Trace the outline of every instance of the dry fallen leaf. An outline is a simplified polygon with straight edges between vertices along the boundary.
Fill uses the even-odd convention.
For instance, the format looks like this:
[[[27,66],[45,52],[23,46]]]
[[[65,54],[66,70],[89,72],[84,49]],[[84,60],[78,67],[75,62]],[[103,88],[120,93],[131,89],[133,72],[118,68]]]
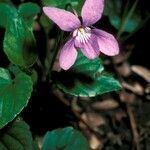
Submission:
[[[86,112],[88,113],[83,113],[81,116],[82,120],[84,120],[90,127],[95,128],[95,129],[101,125],[104,125],[106,123],[104,118],[100,115],[96,113],[90,112]]]
[[[130,84],[126,82],[122,82],[122,86],[126,89],[131,91],[136,94],[141,96],[142,95],[144,94],[144,89],[141,84],[140,84],[136,82],[132,84]]]
[[[95,134],[91,134],[90,137],[89,141],[90,145],[90,147],[94,150],[96,150],[100,147],[102,147],[102,142],[101,142],[99,138],[98,140],[98,138]]]
[[[150,70],[142,66],[134,65],[132,67],[131,65],[131,70],[135,73],[142,77],[143,78],[148,82],[150,83]]]
[[[116,67],[117,72],[122,76],[125,77],[129,76],[131,73],[131,69],[129,63],[125,62],[121,65]]]
[[[136,98],[136,95],[132,93],[129,93],[125,91],[122,91],[119,93],[120,99],[122,102],[130,103],[134,103]]]
[[[92,104],[92,107],[97,110],[107,110],[114,109],[118,107],[119,107],[119,106],[118,102],[113,99],[107,99],[105,100],[96,102]]]

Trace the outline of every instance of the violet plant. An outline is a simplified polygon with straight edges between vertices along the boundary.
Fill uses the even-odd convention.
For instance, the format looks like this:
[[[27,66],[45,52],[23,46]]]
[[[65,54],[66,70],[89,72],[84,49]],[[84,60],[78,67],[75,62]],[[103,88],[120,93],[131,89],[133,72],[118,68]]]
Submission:
[[[51,7],[43,7],[43,10],[46,15],[52,20],[64,31],[71,31],[71,37],[62,48],[60,53],[59,62],[61,67],[65,70],[67,70],[74,64],[77,57],[77,49],[80,49],[85,56],[89,59],[94,59],[99,56],[100,52],[101,52],[109,56],[114,56],[118,54],[119,53],[119,49],[118,44],[114,36],[102,30],[97,29],[91,26],[94,24],[101,18],[104,7],[104,0],[94,0],[96,1],[90,0],[86,0],[82,8],[81,13],[81,17],[76,14],[77,13],[73,14],[65,10],[57,8]]]
[[[113,18],[104,11],[105,5],[104,0],[66,0],[62,1],[52,0],[48,1],[44,0],[40,3],[25,2],[17,5],[12,1],[7,1],[3,0],[3,2],[0,1],[0,31],[1,49],[3,50],[2,57],[0,54],[0,64],[1,62],[0,72],[0,150],[22,150],[35,150],[39,149],[32,136],[29,125],[24,122],[26,113],[28,114],[27,118],[30,117],[30,111],[32,111],[32,107],[30,102],[36,101],[35,108],[38,102],[36,100],[40,101],[40,108],[39,111],[45,109],[41,107],[47,105],[44,100],[51,101],[51,97],[57,96],[59,100],[69,107],[72,113],[79,119],[80,114],[76,113],[76,108],[79,107],[77,102],[82,101],[83,96],[85,100],[98,100],[101,95],[120,90],[122,87],[119,81],[111,74],[105,71],[103,64],[103,60],[108,56],[116,56],[120,53],[118,41],[121,41],[121,34],[126,31],[128,26],[114,22]],[[42,150],[61,150],[86,150],[90,149],[89,143],[83,134],[74,127],[70,127],[48,131],[43,141]],[[115,34],[111,34],[103,30],[94,27],[102,17],[103,11],[108,15],[111,23],[117,29],[119,37],[115,38]],[[130,18],[131,15],[137,4],[137,1],[133,6],[132,10],[125,21]],[[50,38],[53,30],[55,34],[54,38]],[[76,10],[78,11],[79,7],[81,16],[78,16]],[[68,12],[68,3],[72,10]],[[58,35],[55,30],[56,30],[62,33]],[[108,57],[109,59],[113,59],[115,57]],[[40,98],[40,93],[44,97]],[[35,128],[31,126],[31,131]],[[37,121],[41,122],[39,117]],[[59,28],[59,29],[54,25],[56,24]],[[119,25],[122,29],[118,29]],[[57,110],[59,108],[52,108]],[[40,39],[38,37],[40,33]],[[47,117],[51,114],[47,114]],[[54,22],[53,24],[50,20]]]

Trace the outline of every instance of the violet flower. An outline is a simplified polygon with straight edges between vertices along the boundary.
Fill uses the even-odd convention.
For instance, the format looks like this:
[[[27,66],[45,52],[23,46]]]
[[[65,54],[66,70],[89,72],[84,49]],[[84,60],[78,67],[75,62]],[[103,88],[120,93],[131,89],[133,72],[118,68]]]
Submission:
[[[71,37],[61,49],[59,59],[60,67],[66,70],[68,69],[74,64],[77,57],[77,49],[79,48],[86,57],[90,59],[93,59],[99,56],[100,52],[104,53],[105,55],[112,56],[116,55],[119,53],[119,49],[118,44],[114,36],[102,30],[97,29],[92,27],[93,23],[94,24],[101,18],[104,7],[104,0],[86,0],[81,11],[81,17],[79,17],[68,11],[62,9],[51,7],[43,7],[43,10],[46,15],[54,22],[64,31],[69,31],[73,32]]]

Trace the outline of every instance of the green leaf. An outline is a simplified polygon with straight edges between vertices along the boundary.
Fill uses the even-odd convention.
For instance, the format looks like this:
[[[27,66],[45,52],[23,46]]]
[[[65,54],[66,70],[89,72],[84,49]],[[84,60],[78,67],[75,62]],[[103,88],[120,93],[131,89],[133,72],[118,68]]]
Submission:
[[[62,129],[57,129],[50,132],[47,132],[47,133],[44,138],[44,142],[43,145],[42,150],[88,150],[90,149],[88,143],[86,139],[80,132],[76,130],[71,127],[67,127]]]
[[[16,8],[13,7],[5,3],[0,3],[0,16],[1,14],[0,19],[0,27],[1,25],[4,29],[7,25],[8,24],[9,24],[11,18],[15,17],[17,15],[16,10],[17,12]]]
[[[2,19],[7,21],[2,22],[1,26],[5,27],[6,31],[5,30],[5,35],[3,45],[4,52],[5,52],[11,62],[17,65],[27,67],[31,65],[35,62],[37,57],[36,50],[36,43],[33,35],[32,28],[33,19],[35,15],[39,12],[39,9],[37,5],[36,4],[28,3],[23,4],[20,6],[18,12],[16,8],[7,4],[1,3],[0,6],[0,10],[2,14],[0,14],[4,17]]]
[[[116,1],[112,0],[105,0],[105,4],[104,7],[105,5],[104,10],[104,14],[107,16],[111,15],[112,16],[116,15],[122,17],[120,16],[121,14],[122,9],[121,11],[122,2],[119,0],[114,0]]]
[[[85,1],[83,0],[79,0],[78,3],[78,5],[74,6],[75,11],[76,11],[79,16],[81,15],[81,11]]]
[[[124,17],[127,17],[130,10],[128,6],[125,7],[127,7],[124,11],[126,12],[123,16],[122,12],[122,8],[123,2],[119,0],[114,0],[116,1],[110,0],[106,0],[105,3],[105,7],[104,14],[109,17],[110,22],[115,28],[119,30],[122,25],[122,20],[126,18]],[[142,22],[142,20],[140,16],[137,11],[134,11],[129,18],[127,18],[127,19],[124,26],[123,32],[128,32],[130,33],[136,30]]]
[[[42,1],[44,6],[50,6],[57,7],[65,9],[69,9],[71,11],[73,10],[68,7],[68,8],[65,7],[69,4],[74,10],[75,8],[75,12],[76,10],[78,14],[80,17],[80,12],[83,5],[85,1],[83,0],[44,0]]]
[[[35,17],[33,16],[35,16],[40,12],[40,8],[37,4],[30,2],[26,3],[24,3],[20,5],[18,10],[21,15],[26,18],[28,18],[28,17],[32,19]]]
[[[78,5],[78,0],[43,0],[43,5],[47,6],[51,6],[56,7],[65,8],[67,4],[71,4],[73,7]]]
[[[141,19],[139,17],[133,16],[132,19],[128,20],[125,26],[124,31],[125,32],[131,32],[129,33],[133,32],[137,27],[138,29],[139,24],[141,23]],[[121,24],[121,19],[117,16],[112,16],[110,20],[111,24],[117,29],[119,29]]]
[[[102,75],[98,77],[94,78],[89,77],[84,74],[82,75],[83,74],[66,74],[62,77],[67,76],[65,77],[69,79],[69,76],[72,75],[70,76],[76,75],[81,76],[76,79],[69,81],[72,82],[69,86],[68,84],[63,82],[61,84],[60,81],[57,83],[58,88],[59,88],[65,92],[65,93],[70,94],[74,96],[89,97],[93,97],[97,95],[101,95],[109,92],[116,91],[120,90],[121,89],[121,85],[120,84],[117,80],[110,76],[106,75]]]
[[[79,49],[78,56],[77,60],[73,66],[72,70],[73,70],[80,73],[88,74],[94,76],[95,76],[96,71],[97,72],[101,72],[105,69],[104,68],[100,59],[98,58],[91,60],[90,60],[83,55],[80,51]]]
[[[53,24],[50,20],[49,20],[47,16],[44,15],[46,14],[42,14],[40,18],[40,22],[41,24],[44,28],[46,32],[47,34],[51,28],[52,30]]]
[[[94,97],[94,96],[103,94],[108,92],[120,90],[121,88],[121,86],[119,82],[110,75],[102,73],[104,69],[102,63],[99,58],[92,60],[90,60],[88,59],[80,53],[79,54],[78,59],[70,71],[58,73],[55,74],[56,78],[56,83],[58,87],[66,93],[70,94],[74,96],[90,97]]]
[[[1,130],[0,133],[0,150],[35,150],[34,145],[33,139],[28,125],[23,121],[19,120],[18,120],[14,122],[7,127]]]
[[[33,19],[39,12],[40,14],[40,8],[37,4],[30,2],[26,3],[24,3],[19,6],[18,11],[18,12],[22,17],[25,21],[29,22],[29,26],[30,24],[32,28]]]
[[[25,106],[26,106],[31,95],[32,89],[32,81],[31,77],[20,71],[17,75],[16,73],[16,75],[6,69],[2,68],[0,68],[0,128],[1,128],[11,121],[16,117],[16,115],[20,113]]]
[[[32,65],[35,61],[37,57],[36,50],[36,43],[32,32],[28,27],[26,23],[20,18],[16,18],[16,20],[12,21],[8,26],[6,29],[3,45],[4,49],[4,51],[8,57],[11,62],[17,65],[22,66],[28,66]]]

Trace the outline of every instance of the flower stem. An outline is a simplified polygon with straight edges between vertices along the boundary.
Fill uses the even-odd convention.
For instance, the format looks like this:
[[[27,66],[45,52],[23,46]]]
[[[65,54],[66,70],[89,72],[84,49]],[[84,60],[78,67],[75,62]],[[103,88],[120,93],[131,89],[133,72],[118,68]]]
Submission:
[[[59,49],[59,47],[63,38],[64,32],[61,31],[60,36],[59,35],[57,39],[56,39],[54,51],[52,54],[52,58],[50,62],[50,65],[48,71],[49,69],[49,75],[48,73],[49,80],[51,78],[52,70],[57,56]]]

